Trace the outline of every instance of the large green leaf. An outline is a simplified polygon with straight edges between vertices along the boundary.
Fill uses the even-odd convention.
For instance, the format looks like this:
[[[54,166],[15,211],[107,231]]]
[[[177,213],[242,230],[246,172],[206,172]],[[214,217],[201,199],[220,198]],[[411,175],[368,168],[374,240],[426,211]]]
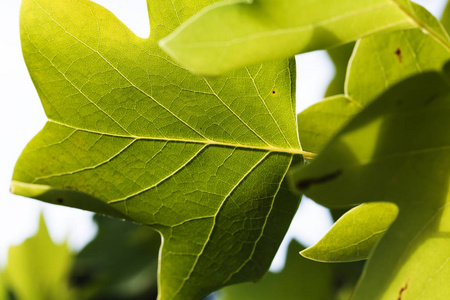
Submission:
[[[264,61],[288,57],[298,53],[327,48],[350,42],[358,38],[378,32],[417,27],[421,28],[434,35],[441,41],[445,41],[446,36],[429,24],[427,15],[408,0],[373,0],[357,1],[347,0],[343,1],[325,0],[314,1],[300,0],[273,1],[269,0],[258,0],[254,1],[226,1],[210,6],[179,27],[177,30],[161,41],[161,46],[173,57],[191,70],[200,74],[215,75]]]
[[[341,217],[333,226],[330,230],[318,243],[311,247],[302,251],[301,254],[305,257],[313,260],[327,262],[343,262],[363,260],[367,259],[371,251],[394,220],[399,210],[395,204],[382,202],[376,203],[364,203],[350,210]]]
[[[70,288],[68,282],[69,275],[73,260],[73,256],[65,243],[60,245],[55,244],[51,239],[45,225],[44,219],[41,215],[38,232],[34,236],[26,240],[20,245],[10,247],[8,254],[8,260],[6,268],[2,275],[6,289],[13,295],[12,299],[29,300],[45,300],[76,299],[73,292]]]
[[[148,40],[136,36],[104,8],[86,0],[24,0],[21,11],[21,36],[25,60],[49,120],[42,131],[29,143],[16,164],[12,185],[14,193],[39,199],[50,203],[66,205],[129,219],[151,226],[163,236],[159,270],[159,299],[198,299],[225,285],[260,278],[267,270],[297,208],[299,199],[290,193],[283,179],[295,154],[302,154],[295,127],[295,69],[293,60],[283,60],[249,68],[212,80],[194,76],[174,63],[157,45],[157,41],[211,1],[148,1],[152,31]]]
[[[400,214],[380,241],[370,258],[352,299],[446,299],[450,293],[450,287],[447,283],[450,276],[450,249],[448,207],[450,200],[449,190],[450,138],[448,131],[450,127],[450,89],[447,79],[436,73],[425,73],[406,80],[392,88],[360,113],[327,145],[320,156],[305,168],[298,167],[291,175],[296,186],[314,200],[327,206],[383,201],[396,203]]]

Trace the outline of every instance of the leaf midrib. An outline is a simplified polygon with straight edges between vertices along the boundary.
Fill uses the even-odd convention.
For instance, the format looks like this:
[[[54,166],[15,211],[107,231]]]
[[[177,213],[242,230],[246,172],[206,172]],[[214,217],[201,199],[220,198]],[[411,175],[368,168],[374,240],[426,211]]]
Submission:
[[[310,152],[297,149],[293,148],[284,148],[272,146],[262,146],[248,145],[235,143],[231,143],[216,141],[208,139],[202,140],[189,139],[170,137],[156,137],[131,135],[124,135],[112,133],[108,133],[82,128],[77,127],[67,124],[62,123],[55,120],[49,119],[48,122],[51,123],[69,128],[78,131],[107,136],[120,138],[124,138],[138,140],[161,141],[176,142],[189,143],[206,144],[204,145],[220,146],[245,149],[254,150],[260,150],[270,152],[275,152],[289,154],[294,154],[301,155],[308,159],[314,158],[318,154]]]

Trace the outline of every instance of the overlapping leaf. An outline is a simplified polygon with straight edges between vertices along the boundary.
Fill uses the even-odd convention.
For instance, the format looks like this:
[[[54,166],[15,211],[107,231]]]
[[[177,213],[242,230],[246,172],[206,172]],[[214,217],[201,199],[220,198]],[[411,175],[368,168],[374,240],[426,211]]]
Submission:
[[[402,80],[425,71],[440,70],[446,61],[450,59],[450,41],[441,24],[428,12],[423,7],[413,4],[416,14],[426,23],[426,27],[433,29],[425,32],[418,29],[413,29],[366,37],[357,42],[346,77],[343,95],[329,97],[305,110],[298,115],[299,132],[303,148],[308,151],[318,152],[335,133],[365,106],[390,87]]]
[[[360,113],[327,145],[320,156],[305,168],[299,168],[293,174],[295,185],[311,198],[325,205],[348,205],[363,202],[387,201],[395,203],[399,208],[399,215],[379,243],[370,259],[352,299],[446,299],[450,293],[448,284],[450,253],[448,206],[450,199],[449,191],[450,139],[448,132],[450,125],[450,89],[447,79],[437,73],[425,73],[406,80],[392,88]]]
[[[373,36],[362,39],[358,42],[352,58],[346,81],[345,94],[328,98],[324,101],[312,106],[300,114],[298,120],[301,140],[305,150],[319,152],[331,137],[359,111],[379,95],[393,85],[410,76],[430,70],[440,70],[445,62],[450,59],[450,46],[446,32],[442,29],[442,25],[428,12],[418,5],[414,5],[416,13],[426,22],[428,27],[434,29],[426,32],[416,29],[408,30]],[[334,248],[330,243],[328,250],[332,252],[338,251],[341,246],[351,248],[355,241],[341,240]],[[320,251],[321,259],[333,261],[326,253]],[[362,241],[368,239],[376,232],[366,231],[367,237],[361,236]],[[352,255],[347,256],[340,252],[343,256],[339,256],[341,260],[352,259]],[[328,126],[316,126],[325,122]],[[355,226],[364,226],[364,221],[360,224]],[[366,252],[365,256],[369,254],[369,247]],[[374,231],[381,231],[381,227]],[[390,224],[386,223],[386,228]]]
[[[161,45],[170,55],[193,71],[201,74],[214,75],[221,74],[241,67],[275,59],[288,57],[298,53],[327,48],[350,42],[358,38],[378,32],[416,27],[432,31],[420,12],[416,12],[412,3],[408,0],[386,0],[344,1],[322,0],[318,1],[296,0],[273,1],[269,0],[257,0],[253,1],[226,1],[213,5],[202,11],[161,41]]]
[[[138,38],[105,9],[87,0],[24,0],[21,12],[21,32],[24,57],[49,120],[42,131],[32,140],[21,155],[14,171],[12,192],[53,203],[76,207],[125,218],[152,226],[163,235],[163,245],[160,254],[159,279],[159,299],[198,299],[225,285],[260,278],[267,270],[297,208],[298,198],[289,192],[283,180],[294,154],[301,154],[296,130],[293,79],[294,73],[293,60],[283,60],[249,68],[212,80],[194,76],[174,63],[158,46],[156,42],[211,1],[148,1],[152,35],[147,39]]]

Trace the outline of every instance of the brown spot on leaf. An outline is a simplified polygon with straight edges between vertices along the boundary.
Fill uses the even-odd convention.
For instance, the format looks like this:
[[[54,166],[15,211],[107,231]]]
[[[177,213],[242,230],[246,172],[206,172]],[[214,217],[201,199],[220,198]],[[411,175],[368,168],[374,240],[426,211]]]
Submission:
[[[311,185],[324,183],[332,180],[335,179],[340,176],[343,172],[342,170],[337,170],[337,171],[320,177],[318,178],[311,178],[303,180],[297,183],[296,187],[300,190],[304,190],[308,189]]]
[[[276,91],[274,90],[273,89],[271,93],[274,95],[276,94]]]
[[[63,203],[63,199],[62,198],[58,198],[55,200],[59,203]]]
[[[397,300],[402,300],[402,296],[405,291],[407,290],[408,286],[408,282],[406,282],[404,286],[399,290],[399,292]]]
[[[395,52],[394,52],[398,59],[401,64],[402,62],[402,56],[401,49],[399,48],[397,48]]]

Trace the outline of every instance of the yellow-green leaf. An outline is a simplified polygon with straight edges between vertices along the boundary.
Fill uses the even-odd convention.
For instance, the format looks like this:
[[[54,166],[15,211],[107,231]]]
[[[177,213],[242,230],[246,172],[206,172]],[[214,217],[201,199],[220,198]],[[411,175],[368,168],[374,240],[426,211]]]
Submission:
[[[46,228],[43,216],[41,216],[38,231],[36,235],[26,240],[20,245],[10,247],[8,254],[8,260],[6,268],[3,275],[5,280],[5,285],[10,292],[14,295],[14,299],[27,300],[46,300],[75,299],[73,292],[69,286],[69,275],[73,260],[73,256],[66,244],[57,245],[52,241]]]
[[[311,247],[302,251],[301,254],[305,257],[313,260],[325,262],[345,262],[363,260],[367,259],[372,250],[385,232],[394,220],[397,215],[398,209],[396,205],[391,203],[377,202],[372,203],[364,203],[352,209],[343,215],[333,226],[330,230],[318,243]]]
[[[346,0],[342,1],[328,0],[309,1],[305,0],[257,0],[253,1],[223,1],[206,8],[184,23],[160,43],[161,47],[175,59],[194,72],[207,75],[217,75],[247,66],[270,60],[289,57],[299,53],[328,48],[353,41],[361,37],[375,33],[421,26],[421,22],[415,15],[414,9],[408,0],[368,0],[360,1]]]
[[[195,76],[175,63],[159,47],[156,42],[168,34],[182,22],[213,1],[209,0],[195,1],[148,1],[151,30],[149,39],[139,38],[106,9],[88,0],[23,0],[21,12],[21,36],[24,58],[49,120],[41,132],[26,146],[15,167],[12,185],[12,192],[52,203],[70,206],[128,219],[151,226],[163,236],[159,270],[159,299],[198,299],[225,285],[261,278],[267,270],[298,206],[299,198],[291,194],[283,179],[295,154],[305,154],[300,148],[295,123],[295,68],[293,60],[286,59],[248,68],[214,80]]]
[[[450,292],[447,282],[450,277],[450,249],[448,207],[450,196],[449,192],[450,138],[448,131],[450,127],[450,88],[448,78],[436,73],[424,73],[403,81],[389,90],[363,110],[329,142],[317,159],[304,168],[297,167],[292,176],[295,186],[317,202],[330,206],[340,206],[360,203],[385,201],[395,203],[399,209],[398,216],[376,247],[368,262],[352,299],[376,300],[393,299],[446,299]]]

